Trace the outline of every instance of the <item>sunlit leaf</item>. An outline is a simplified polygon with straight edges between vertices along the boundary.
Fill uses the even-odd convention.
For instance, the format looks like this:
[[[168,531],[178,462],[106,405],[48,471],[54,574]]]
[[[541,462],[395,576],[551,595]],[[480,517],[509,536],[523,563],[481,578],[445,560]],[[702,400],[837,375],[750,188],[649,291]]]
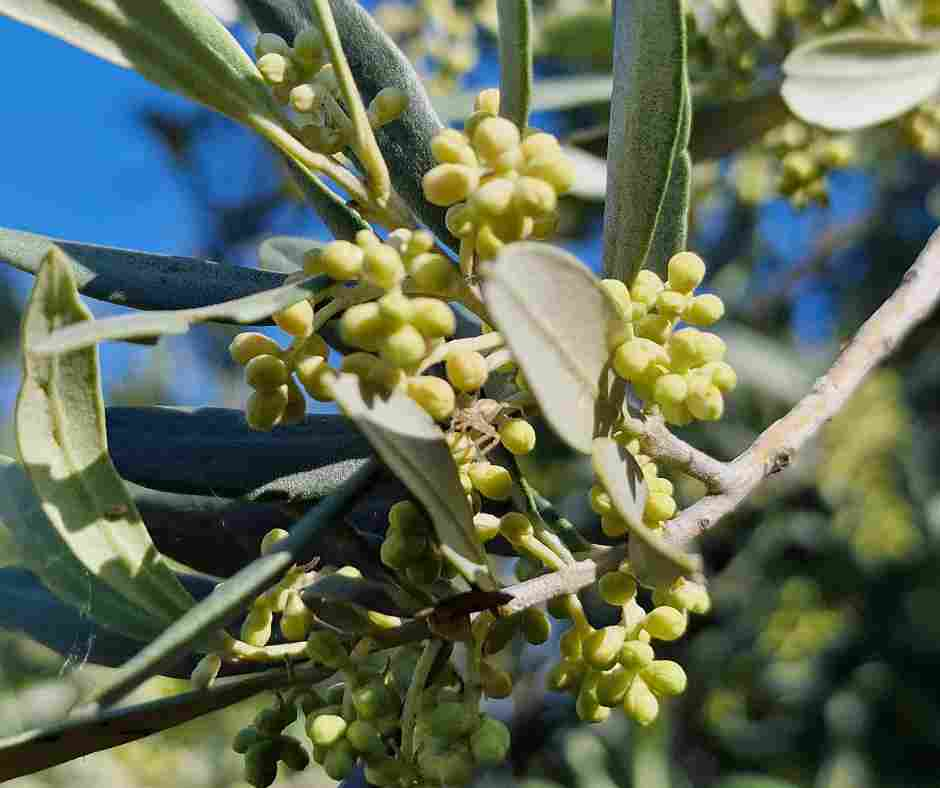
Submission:
[[[512,351],[550,426],[571,448],[590,455],[596,420],[595,408],[607,364],[606,327],[616,314],[591,272],[572,255],[548,244],[525,242],[508,245],[494,263],[484,268],[483,293],[490,314]]]
[[[293,236],[274,236],[264,240],[260,245],[258,251],[259,267],[265,270],[287,274],[303,270],[304,262],[304,254],[322,248],[323,244],[306,238]]]
[[[530,0],[501,0],[497,3],[500,63],[500,114],[523,129],[527,128],[533,78],[532,49],[532,10]]]
[[[855,30],[815,39],[798,47],[790,53],[783,65],[786,78],[782,87],[783,97],[794,114],[807,122],[830,129],[849,131],[885,122],[912,109],[940,89],[940,51],[937,47],[900,37],[861,30]]]
[[[254,64],[235,39],[199,0],[55,0],[4,0],[0,12],[65,40],[117,65],[131,67],[161,86],[180,93],[232,117],[244,119],[256,113],[274,116],[276,111],[268,90]]]
[[[594,439],[592,462],[595,474],[609,495],[616,511],[629,527],[632,540],[639,542],[651,552],[668,562],[682,573],[693,574],[700,571],[700,565],[695,556],[690,555],[670,544],[658,533],[644,524],[643,513],[648,495],[648,489],[642,471],[633,455],[623,446],[607,436]]]
[[[761,38],[768,39],[775,34],[778,21],[778,0],[737,0],[737,7],[743,18],[750,28]]]
[[[71,352],[54,359],[36,358],[32,350],[58,328],[89,323],[92,317],[79,298],[68,265],[53,250],[39,271],[23,322],[24,375],[17,402],[15,417],[17,444],[22,461],[38,496],[51,542],[64,541],[73,558],[121,596],[152,615],[158,626],[166,626],[195,603],[157,552],[131,498],[111,462],[108,452],[97,353],[94,348]],[[54,564],[33,567],[44,580],[59,571]]]
[[[674,161],[684,152],[682,123],[686,96],[686,50],[683,5],[680,0],[649,2],[642,0],[615,0],[614,63],[614,87],[611,102],[610,139],[608,149],[608,191],[605,209],[604,244],[604,268],[606,275],[630,284],[638,271],[656,261],[649,260],[657,225],[661,221]]]
[[[397,392],[386,398],[362,392],[356,375],[343,374],[338,377],[333,389],[334,396],[341,409],[367,437],[385,464],[399,477],[426,509],[433,523],[443,552],[461,573],[485,591],[495,588],[485,552],[479,541],[472,521],[473,513],[459,482],[457,468],[441,430],[415,402],[405,395]]]

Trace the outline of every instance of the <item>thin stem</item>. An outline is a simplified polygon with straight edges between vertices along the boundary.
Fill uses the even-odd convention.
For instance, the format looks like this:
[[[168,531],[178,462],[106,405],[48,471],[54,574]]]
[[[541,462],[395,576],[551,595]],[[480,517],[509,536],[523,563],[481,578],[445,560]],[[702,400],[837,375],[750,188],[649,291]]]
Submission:
[[[431,670],[443,645],[443,640],[432,639],[427,641],[416,666],[412,682],[407,692],[402,714],[402,727],[401,750],[403,758],[409,763],[413,763],[416,754],[415,737],[416,718],[421,702],[421,697],[425,688]]]

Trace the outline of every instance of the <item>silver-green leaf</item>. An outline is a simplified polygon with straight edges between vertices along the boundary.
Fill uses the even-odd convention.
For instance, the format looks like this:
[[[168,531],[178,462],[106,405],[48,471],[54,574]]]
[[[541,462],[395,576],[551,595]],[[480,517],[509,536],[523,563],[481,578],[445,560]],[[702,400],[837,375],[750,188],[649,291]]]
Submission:
[[[603,389],[608,359],[606,332],[609,322],[616,317],[613,307],[592,273],[572,255],[548,244],[525,242],[507,246],[494,263],[484,267],[483,297],[495,324],[505,338],[550,426],[571,448],[590,455],[596,420],[596,402]]]
[[[793,50],[782,65],[786,76],[782,89],[782,96],[794,114],[810,123],[834,130],[851,131],[888,121],[912,109],[936,93],[940,86],[940,47],[900,36],[861,30],[854,30],[812,40]]]
[[[638,271],[650,264],[649,256],[669,185],[674,160],[684,151],[682,122],[686,97],[686,48],[683,3],[679,0],[648,2],[641,0],[615,0],[614,86],[611,101],[610,139],[608,149],[608,189],[605,213],[604,240],[604,270],[608,276],[630,284]]]
[[[599,437],[594,440],[592,462],[595,474],[609,495],[616,511],[629,527],[631,537],[657,556],[668,562],[683,574],[694,574],[700,571],[700,565],[696,557],[686,553],[668,542],[643,522],[643,514],[648,494],[648,490],[642,471],[633,455],[624,447],[609,437]]]
[[[318,600],[330,602],[341,602],[355,604],[367,609],[394,616],[411,616],[424,606],[410,598],[402,590],[391,584],[362,577],[353,577],[338,573],[333,573],[319,578],[303,590],[302,597],[305,603]]]
[[[306,238],[293,236],[274,236],[263,240],[258,249],[259,267],[265,270],[288,274],[303,270],[304,264],[304,256],[309,252],[313,252],[322,248],[323,244]]]
[[[108,453],[97,353],[94,348],[80,350],[52,359],[35,357],[32,350],[58,329],[91,321],[91,314],[80,300],[68,265],[53,250],[40,270],[23,321],[24,374],[15,411],[16,436],[20,457],[36,491],[49,526],[83,567],[132,603],[149,612],[160,627],[168,625],[196,603],[186,591],[155,548],[132,499],[114,468]],[[57,571],[54,564],[38,568],[43,579]]]
[[[403,393],[394,392],[386,398],[362,391],[357,375],[341,374],[333,386],[334,397],[344,414],[354,422],[369,440],[382,460],[409,489],[425,508],[432,521],[445,556],[469,580],[484,590],[494,590],[496,586],[486,556],[473,525],[473,514],[459,481],[457,468],[441,430],[417,404]]]

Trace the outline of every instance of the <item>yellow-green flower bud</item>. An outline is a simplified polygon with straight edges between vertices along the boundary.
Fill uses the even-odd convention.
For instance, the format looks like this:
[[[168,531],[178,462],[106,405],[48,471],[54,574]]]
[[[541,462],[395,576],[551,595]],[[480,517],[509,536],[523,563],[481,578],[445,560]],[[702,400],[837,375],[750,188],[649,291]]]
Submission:
[[[404,368],[409,368],[418,364],[427,355],[427,344],[425,339],[415,327],[409,324],[405,324],[394,330],[380,341],[379,351],[383,359],[394,366]]]
[[[272,355],[265,354],[256,356],[248,361],[245,368],[245,376],[247,384],[260,391],[271,391],[277,389],[286,384],[289,376],[289,371],[285,363],[279,358]]]
[[[422,750],[418,758],[418,764],[421,771],[424,775],[440,783],[448,785],[463,785],[469,782],[473,775],[474,761],[467,745],[459,744],[447,749],[445,753],[439,753],[428,750]]]
[[[644,669],[650,665],[654,660],[655,656],[653,648],[647,643],[637,640],[631,640],[624,643],[619,655],[618,660],[625,669],[636,672]]]
[[[432,204],[443,207],[449,206],[464,200],[477,188],[479,182],[478,169],[461,164],[443,163],[433,168],[424,175],[422,182],[423,191],[426,198]]]
[[[664,315],[656,314],[649,314],[635,322],[634,327],[638,336],[648,339],[659,345],[665,344],[672,330],[673,321]]]
[[[392,629],[401,626],[401,620],[399,617],[372,610],[367,610],[366,615],[368,619],[373,625],[379,629]]]
[[[615,571],[606,573],[601,579],[598,588],[602,599],[608,604],[619,607],[635,597],[637,589],[636,581],[630,576],[622,572]]]
[[[337,634],[331,630],[323,629],[317,629],[309,634],[306,650],[308,655],[315,663],[321,664],[329,668],[338,669],[347,663],[348,655],[345,647]]]
[[[288,389],[285,385],[276,389],[267,391],[255,391],[249,396],[245,409],[246,421],[249,427],[256,430],[265,431],[272,429],[280,420],[288,401]]]
[[[356,352],[348,355],[343,358],[340,368],[342,372],[349,374],[354,374],[358,376],[362,379],[367,379],[377,365],[380,361],[374,355],[364,352]]]
[[[325,402],[332,399],[330,383],[335,374],[333,369],[327,364],[325,359],[320,357],[307,357],[295,366],[295,372],[299,381],[306,391],[316,400]]]
[[[344,738],[348,727],[345,719],[341,716],[334,714],[321,714],[308,720],[307,727],[307,732],[313,744],[323,747],[331,747]]]
[[[526,136],[521,143],[521,149],[527,160],[558,155],[562,152],[560,144],[555,136],[551,134],[543,132],[536,132]]]
[[[413,318],[409,321],[428,339],[450,336],[456,332],[456,319],[453,311],[447,303],[437,298],[417,297],[412,300],[414,307]]]
[[[276,528],[268,531],[263,538],[260,545],[260,553],[262,556],[270,554],[279,543],[288,538],[290,534],[286,529]]]
[[[436,161],[443,163],[459,164],[474,168],[478,167],[478,160],[466,136],[462,133],[454,129],[445,129],[433,138],[431,144],[432,153]]]
[[[659,712],[659,702],[641,677],[637,676],[628,690],[623,702],[623,709],[626,714],[640,724],[646,726],[655,720]]]
[[[584,640],[582,645],[584,658],[587,663],[597,670],[605,670],[611,666],[617,658],[625,641],[626,635],[625,629],[620,626],[608,626],[592,633]]]
[[[513,683],[512,679],[509,673],[494,666],[484,661],[481,665],[481,683],[484,693],[488,698],[497,699],[501,699],[509,697],[512,693]]]
[[[786,154],[781,161],[782,177],[781,190],[785,193],[801,185],[808,183],[816,178],[819,173],[819,169],[816,160],[806,151],[798,150]]]
[[[473,106],[474,111],[486,113],[490,115],[498,115],[500,103],[500,92],[498,88],[491,88],[480,91],[475,98]]]
[[[555,190],[544,180],[527,176],[521,176],[515,182],[513,194],[513,202],[517,210],[527,215],[534,216],[543,216],[551,213],[557,208],[557,198]]]
[[[493,765],[501,763],[505,760],[509,752],[511,736],[508,727],[500,721],[487,716],[482,721],[479,727],[471,737],[470,742],[471,750],[477,763],[483,765]]]
[[[253,606],[242,625],[240,635],[241,640],[253,646],[260,647],[267,645],[272,633],[273,612],[265,607]]]
[[[620,705],[623,701],[629,688],[634,680],[634,673],[619,666],[599,677],[597,685],[597,699],[603,706],[614,707]]]
[[[238,364],[245,365],[254,358],[263,355],[278,355],[281,351],[281,347],[276,341],[262,334],[255,332],[244,332],[236,335],[229,347],[230,356]]]
[[[386,87],[379,91],[369,105],[369,111],[380,127],[400,117],[408,106],[408,96],[398,87]]]
[[[294,75],[294,69],[288,58],[284,55],[276,52],[269,52],[258,59],[257,64],[257,68],[265,80],[271,85],[278,86],[283,84],[292,82]]]
[[[316,27],[310,26],[300,31],[294,38],[292,53],[295,60],[307,67],[315,67],[322,60],[325,44],[321,32]]]
[[[308,83],[302,83],[292,88],[289,93],[288,102],[294,110],[300,113],[308,113],[315,109],[322,100],[325,92],[321,86]]]
[[[707,332],[700,332],[696,344],[698,353],[702,363],[703,364],[718,362],[723,360],[726,350],[726,346],[723,340],[715,334]]]
[[[520,133],[518,127],[508,119],[497,117],[484,118],[476,127],[472,137],[474,150],[485,160],[492,161],[496,159],[502,154],[517,147],[520,143]]]
[[[475,248],[479,257],[484,260],[488,260],[493,259],[498,256],[505,244],[489,224],[484,224],[479,227],[475,240]]]
[[[651,306],[656,303],[658,296],[663,290],[665,286],[660,277],[648,269],[644,269],[638,272],[631,287],[631,295],[633,300]]]
[[[534,531],[531,522],[526,515],[516,512],[510,512],[503,516],[500,521],[500,532],[506,539],[512,543],[517,543],[532,536]]]
[[[357,280],[361,274],[363,265],[364,253],[357,245],[344,240],[337,240],[326,245],[320,254],[318,260],[318,268],[333,279],[339,281],[346,281]]]
[[[355,688],[352,693],[353,704],[358,715],[361,719],[370,720],[380,717],[393,710],[393,699],[391,693],[380,680],[374,680],[363,686]]]
[[[597,698],[596,679],[592,681],[590,675],[582,683],[576,702],[576,713],[581,721],[592,723],[602,722],[609,718],[611,709],[602,705]]]
[[[355,767],[356,753],[350,744],[344,740],[339,742],[333,747],[330,748],[323,763],[324,770],[331,779],[339,781],[348,777]]]
[[[668,593],[668,597],[673,605],[680,609],[699,614],[707,613],[711,607],[711,603],[708,591],[705,586],[681,577]]]
[[[654,638],[666,641],[676,640],[684,634],[687,624],[687,614],[670,606],[659,606],[650,612],[646,617],[643,623],[643,628]]]
[[[707,375],[713,385],[719,389],[722,393],[728,393],[734,390],[737,385],[737,376],[733,368],[725,362],[710,362],[699,369],[696,373]]]
[[[405,275],[405,269],[400,256],[392,247],[385,244],[374,244],[366,249],[363,260],[362,275],[364,280],[384,290],[391,290],[399,285]]]
[[[296,708],[292,705],[286,705],[263,709],[256,714],[253,721],[254,726],[262,735],[273,736],[279,734],[296,720]]]
[[[648,339],[637,338],[623,344],[615,351],[612,361],[615,370],[618,375],[628,381],[636,381],[643,378],[652,364],[668,359],[661,347]]]
[[[457,390],[465,392],[473,392],[479,390],[485,384],[488,377],[488,370],[486,360],[479,352],[467,350],[458,350],[448,354],[445,365],[447,376],[451,383]]]
[[[442,422],[448,419],[454,411],[455,405],[455,393],[448,382],[433,376],[419,376],[409,379],[407,391],[409,396],[417,403],[436,421]]]
[[[721,392],[717,387],[698,376],[689,386],[689,393],[685,404],[694,417],[701,420],[712,421],[720,419],[723,414],[724,404]]]
[[[659,313],[669,318],[675,318],[683,314],[690,302],[688,295],[677,292],[673,290],[664,290],[657,296],[656,303],[656,308]]]
[[[287,42],[281,36],[270,33],[263,33],[258,36],[255,44],[254,51],[256,59],[259,59],[270,53],[275,53],[286,57],[290,55],[291,49]]]
[[[484,215],[490,217],[500,217],[509,210],[512,203],[515,186],[514,182],[506,178],[494,178],[480,186],[471,196],[468,204],[477,215]]]
[[[602,531],[608,538],[618,538],[629,532],[629,524],[615,511],[612,510],[601,516],[601,525]]]
[[[553,667],[549,673],[546,680],[546,685],[550,690],[558,692],[566,691],[576,688],[581,683],[585,669],[583,663],[577,660],[564,659]]]
[[[295,381],[289,377],[287,384],[288,399],[281,416],[280,424],[285,425],[292,425],[301,423],[304,419],[306,415],[306,401],[302,391]]]
[[[643,670],[642,677],[652,691],[659,695],[671,696],[681,694],[685,690],[687,683],[687,677],[682,667],[676,662],[668,660],[656,660]]]
[[[685,402],[686,397],[688,393],[688,386],[684,377],[677,374],[667,374],[658,378],[654,386],[654,399],[658,404],[670,406],[677,406]]]
[[[485,497],[492,500],[501,501],[507,500],[511,497],[513,486],[512,478],[509,472],[505,467],[486,462],[472,463],[467,471],[474,488]]]
[[[575,171],[573,163],[570,158],[560,152],[528,158],[523,169],[524,174],[548,183],[558,195],[564,194],[570,190],[575,181]]]
[[[674,516],[676,509],[676,502],[671,496],[660,493],[652,493],[648,496],[644,511],[644,519],[648,522],[657,522],[667,520]]]
[[[437,253],[430,252],[420,254],[412,260],[410,270],[414,283],[418,290],[425,293],[446,293],[453,289],[459,282],[459,273],[457,269],[446,257]]]
[[[488,513],[481,512],[475,515],[473,520],[476,533],[481,543],[485,543],[496,537],[499,533],[500,518]]]
[[[713,294],[704,294],[695,297],[684,311],[683,318],[686,322],[696,326],[709,326],[721,319],[724,314],[724,304],[718,296]]]
[[[279,629],[287,642],[300,642],[306,639],[313,622],[313,616],[310,610],[306,607],[297,591],[291,591],[288,597],[279,622]]]
[[[196,689],[205,689],[212,686],[221,668],[221,659],[219,655],[215,654],[207,654],[198,662],[190,677],[190,681]]]
[[[472,235],[475,230],[475,222],[476,218],[474,213],[467,203],[462,202],[449,207],[445,215],[445,223],[449,231],[455,236],[459,238],[466,238]]]
[[[499,427],[499,434],[502,445],[513,455],[526,455],[534,449],[536,441],[536,432],[530,423],[524,419],[518,418],[508,420]]]
[[[706,267],[701,257],[692,252],[685,251],[674,255],[669,261],[667,266],[668,276],[668,282],[671,289],[680,293],[689,293],[699,286],[704,279]]]
[[[362,720],[356,720],[349,725],[346,731],[346,738],[357,751],[369,757],[376,757],[385,754],[385,747],[378,729],[372,723]]]
[[[386,332],[386,325],[379,306],[376,302],[368,302],[354,305],[345,310],[339,324],[341,339],[347,344],[375,352]]]
[[[454,740],[469,734],[474,728],[477,722],[472,715],[468,715],[465,704],[458,702],[446,702],[436,705],[427,717],[427,725],[436,737],[447,740]]]
[[[596,515],[603,516],[612,512],[613,508],[612,502],[608,493],[600,485],[593,485],[590,490],[589,499],[590,508]]]
[[[582,634],[577,627],[571,627],[563,633],[560,639],[559,646],[561,655],[567,659],[578,661],[582,660],[583,652],[583,641]]]
[[[533,645],[538,645],[547,642],[551,634],[551,624],[545,612],[537,608],[528,608],[522,613],[522,617],[521,625],[523,634],[527,642]]]
[[[273,314],[272,318],[277,326],[286,332],[297,338],[304,338],[312,334],[314,318],[314,309],[308,301],[303,300]]]

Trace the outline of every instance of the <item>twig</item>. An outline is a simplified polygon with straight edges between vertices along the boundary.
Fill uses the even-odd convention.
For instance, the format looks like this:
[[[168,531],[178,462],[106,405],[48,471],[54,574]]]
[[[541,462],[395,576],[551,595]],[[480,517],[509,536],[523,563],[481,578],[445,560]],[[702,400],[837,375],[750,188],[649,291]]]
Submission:
[[[888,357],[911,330],[931,313],[940,298],[940,231],[936,231],[896,290],[864,324],[838,357],[827,373],[817,381],[812,390],[785,416],[766,429],[745,452],[726,466],[715,486],[717,491],[703,498],[665,524],[666,533],[673,543],[683,544],[700,535],[737,507],[765,478],[787,467],[796,452],[824,426],[844,405],[872,369]]]

